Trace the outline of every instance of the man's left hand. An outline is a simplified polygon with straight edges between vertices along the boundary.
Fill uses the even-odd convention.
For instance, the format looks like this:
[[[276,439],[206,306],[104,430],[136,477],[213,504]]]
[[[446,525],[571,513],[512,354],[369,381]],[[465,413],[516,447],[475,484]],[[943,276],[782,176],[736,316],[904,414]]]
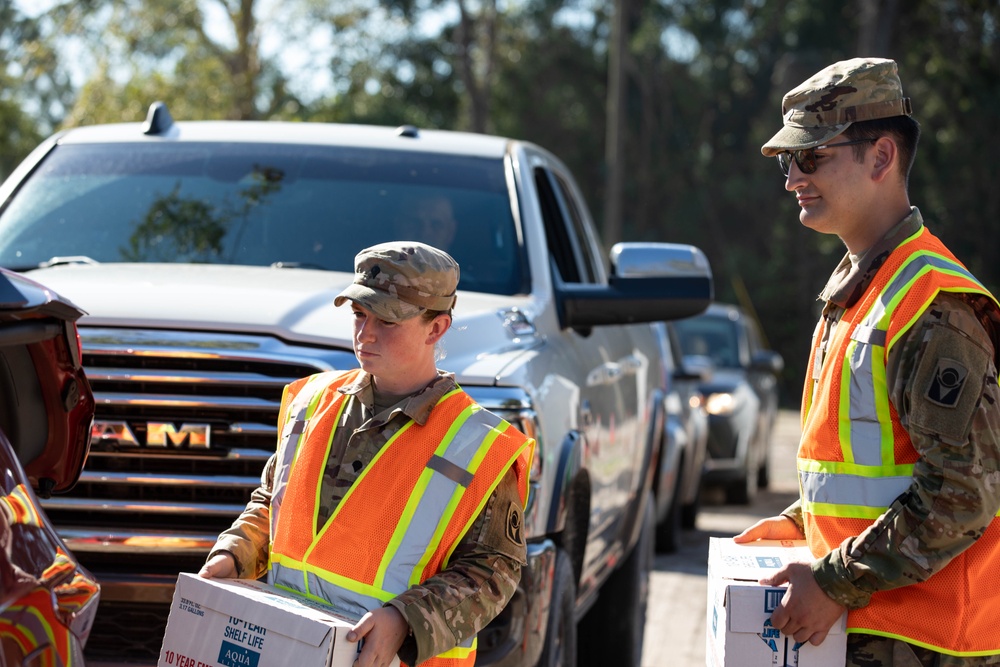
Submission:
[[[780,603],[770,618],[774,627],[799,642],[808,642],[814,645],[820,645],[826,637],[830,629],[846,609],[832,600],[819,586],[808,563],[790,563],[768,578],[759,580],[762,585],[777,586],[787,583],[788,587]]]
[[[409,625],[403,616],[395,607],[388,606],[379,608],[364,615],[348,633],[347,638],[348,642],[356,642],[364,638],[364,645],[355,663],[355,667],[387,667],[393,661],[409,631]]]

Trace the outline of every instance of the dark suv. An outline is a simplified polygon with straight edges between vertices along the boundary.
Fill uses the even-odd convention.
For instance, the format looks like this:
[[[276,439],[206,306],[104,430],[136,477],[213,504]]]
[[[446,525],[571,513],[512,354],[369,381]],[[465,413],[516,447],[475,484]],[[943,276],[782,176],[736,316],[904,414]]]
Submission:
[[[68,491],[77,482],[88,453],[95,402],[83,370],[81,345],[75,322],[84,313],[69,301],[24,277],[0,268],[0,665],[83,665],[82,653],[98,606],[99,587],[96,581],[74,558],[50,524],[36,497]]]

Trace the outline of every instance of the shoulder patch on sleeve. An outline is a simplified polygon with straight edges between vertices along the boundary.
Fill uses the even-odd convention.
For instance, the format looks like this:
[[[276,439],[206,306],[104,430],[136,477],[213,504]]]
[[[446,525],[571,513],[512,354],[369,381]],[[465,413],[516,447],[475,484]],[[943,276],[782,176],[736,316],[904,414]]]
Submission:
[[[525,546],[525,541],[523,531],[523,524],[522,511],[516,502],[511,502],[508,507],[505,533],[508,540],[517,546]]]
[[[954,444],[964,443],[970,431],[973,417],[981,398],[991,361],[991,354],[974,340],[948,326],[936,326],[928,333],[919,351],[920,357],[914,370],[909,417],[910,424],[929,434],[936,434]]]
[[[926,393],[927,399],[936,404],[946,408],[955,408],[959,401],[968,375],[968,369],[958,361],[946,358],[940,358]]]
[[[481,532],[476,541],[483,551],[498,553],[523,565],[526,561],[526,540],[523,508],[521,504],[517,483],[517,475],[512,471],[508,471],[487,504],[484,514],[485,518]]]

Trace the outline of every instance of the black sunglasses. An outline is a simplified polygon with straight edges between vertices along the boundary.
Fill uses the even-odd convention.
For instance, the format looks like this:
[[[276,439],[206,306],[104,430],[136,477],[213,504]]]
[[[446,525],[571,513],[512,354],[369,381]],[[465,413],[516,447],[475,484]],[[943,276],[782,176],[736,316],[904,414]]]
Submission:
[[[845,142],[823,145],[811,148],[788,151],[784,151],[776,155],[782,173],[787,177],[789,173],[792,159],[794,159],[800,171],[804,174],[812,174],[817,170],[816,151],[836,147],[846,146],[867,143],[873,143],[876,139],[860,139]]]

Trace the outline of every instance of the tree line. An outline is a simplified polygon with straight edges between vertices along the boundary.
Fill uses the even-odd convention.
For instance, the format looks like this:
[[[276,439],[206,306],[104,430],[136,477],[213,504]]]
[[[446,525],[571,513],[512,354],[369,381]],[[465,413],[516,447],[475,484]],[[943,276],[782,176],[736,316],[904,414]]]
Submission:
[[[577,177],[608,247],[617,240],[695,243],[707,253],[715,275],[717,300],[741,304],[758,317],[770,344],[785,356],[784,403],[796,404],[817,308],[816,296],[845,250],[839,240],[804,229],[776,164],[760,155],[759,146],[779,128],[781,95],[830,62],[860,55],[895,58],[923,134],[910,185],[911,200],[936,232],[990,289],[1000,293],[1000,188],[993,158],[1000,143],[1000,6],[993,0],[361,0],[78,0],[49,3],[43,12],[27,11],[28,1],[0,0],[0,177],[4,177],[43,137],[60,128],[85,124],[142,120],[151,101],[164,100],[176,119],[271,119],[401,125],[486,132],[533,141],[559,155]]]

